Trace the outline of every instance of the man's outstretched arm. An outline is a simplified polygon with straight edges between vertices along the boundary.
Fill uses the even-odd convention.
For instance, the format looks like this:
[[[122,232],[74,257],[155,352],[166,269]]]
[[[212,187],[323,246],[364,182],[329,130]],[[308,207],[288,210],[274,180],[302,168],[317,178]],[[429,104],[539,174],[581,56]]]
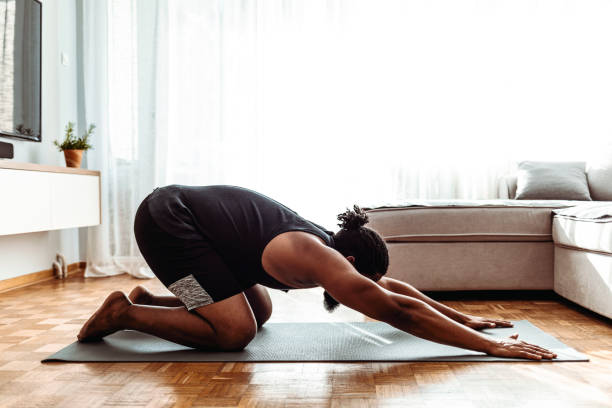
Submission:
[[[376,282],[382,287],[392,292],[421,300],[435,309],[444,315],[457,322],[465,325],[474,329],[479,329],[495,327],[512,327],[513,325],[510,321],[495,319],[491,319],[468,315],[462,313],[430,298],[411,285],[402,281],[387,277],[383,277]]]
[[[383,321],[399,329],[414,335],[431,341],[486,353],[490,355],[504,357],[514,357],[532,359],[552,359],[556,357],[554,353],[541,347],[517,339],[518,334],[513,335],[506,339],[500,339],[489,336],[472,329],[449,318],[419,299],[389,291],[355,271],[342,267],[339,262],[335,273],[328,271],[321,275],[321,284],[337,301],[374,319]]]

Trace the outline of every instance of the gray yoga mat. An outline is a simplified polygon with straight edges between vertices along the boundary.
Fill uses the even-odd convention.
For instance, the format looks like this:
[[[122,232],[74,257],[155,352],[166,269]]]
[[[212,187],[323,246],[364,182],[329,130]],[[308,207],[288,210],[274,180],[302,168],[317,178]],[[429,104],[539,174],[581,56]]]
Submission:
[[[90,362],[226,362],[243,361],[247,362],[294,361],[441,361],[495,362],[504,361],[534,361],[530,360],[491,357],[481,353],[431,342],[411,335],[380,322],[358,322],[336,323],[267,323],[248,346],[241,352],[205,352],[189,348],[136,331],[128,330],[118,332],[106,337],[101,342],[85,343],[75,342],[47,358],[42,362],[57,361]],[[587,357],[542,331],[526,320],[514,322],[514,328],[504,328],[486,329],[481,332],[503,339],[518,331],[520,339],[547,348],[559,356],[553,361],[588,361]]]

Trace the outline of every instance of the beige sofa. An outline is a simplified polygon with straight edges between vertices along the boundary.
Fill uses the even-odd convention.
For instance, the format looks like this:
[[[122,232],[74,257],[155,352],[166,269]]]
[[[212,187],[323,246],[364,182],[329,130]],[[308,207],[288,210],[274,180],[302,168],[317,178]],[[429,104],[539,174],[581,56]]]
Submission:
[[[369,226],[381,234],[387,242],[390,254],[389,276],[409,282],[419,289],[431,291],[466,290],[554,290],[560,295],[612,319],[612,212],[609,217],[593,217],[612,209],[612,202],[601,202],[499,199],[470,201],[452,200],[415,200],[405,203],[375,207],[366,207],[370,220]],[[501,183],[500,196],[513,197],[516,189],[516,180],[510,176]],[[580,208],[585,205],[600,207],[596,215],[591,207],[589,219],[584,211],[577,218],[570,210]],[[554,215],[555,211],[567,214]]]
[[[560,295],[602,315],[612,318],[612,202],[593,202],[555,212],[552,229],[553,239],[555,243],[554,254],[554,290]]]

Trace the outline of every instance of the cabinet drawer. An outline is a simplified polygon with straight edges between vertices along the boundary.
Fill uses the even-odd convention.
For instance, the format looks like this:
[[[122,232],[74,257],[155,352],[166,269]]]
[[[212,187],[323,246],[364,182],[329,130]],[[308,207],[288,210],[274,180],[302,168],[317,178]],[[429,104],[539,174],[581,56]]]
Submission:
[[[52,229],[51,207],[49,206],[51,187],[50,177],[53,173],[6,169],[0,169],[0,234],[4,235],[48,230]]]
[[[99,177],[87,175],[78,175],[59,173],[50,173],[50,195],[51,221],[52,229],[58,229],[80,227],[96,225],[100,224],[99,189]]]

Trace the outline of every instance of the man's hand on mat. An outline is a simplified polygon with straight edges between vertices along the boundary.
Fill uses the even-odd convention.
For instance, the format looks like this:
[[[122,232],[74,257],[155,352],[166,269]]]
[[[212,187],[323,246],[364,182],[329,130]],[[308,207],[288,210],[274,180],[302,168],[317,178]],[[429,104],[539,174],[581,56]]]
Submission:
[[[469,315],[465,315],[462,323],[467,326],[473,329],[477,330],[489,328],[502,327],[513,327],[513,323],[509,321],[496,319],[492,319]]]
[[[556,354],[546,349],[517,339],[519,338],[517,333],[506,339],[495,340],[494,344],[487,354],[500,357],[522,358],[536,360],[556,358]]]

